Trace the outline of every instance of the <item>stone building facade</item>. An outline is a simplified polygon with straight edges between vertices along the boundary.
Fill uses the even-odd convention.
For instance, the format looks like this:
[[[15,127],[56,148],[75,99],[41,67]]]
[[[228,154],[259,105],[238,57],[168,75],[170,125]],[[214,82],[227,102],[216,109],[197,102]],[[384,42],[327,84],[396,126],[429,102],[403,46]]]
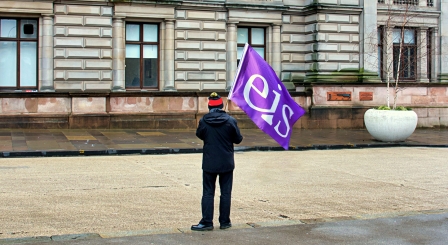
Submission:
[[[233,82],[242,48],[246,42],[252,45],[271,65],[296,101],[307,110],[307,114],[296,123],[296,128],[363,128],[363,112],[371,107],[386,104],[386,67],[394,62],[394,54],[385,52],[381,40],[403,30],[407,44],[409,69],[403,72],[404,81],[398,99],[400,105],[413,107],[419,115],[419,127],[448,126],[448,68],[447,64],[448,38],[448,0],[211,0],[207,1],[189,0],[152,1],[148,0],[0,0],[0,124],[4,127],[57,128],[195,128],[198,120],[207,110],[207,97],[210,91],[217,91],[225,97]],[[241,127],[255,127],[235,104],[229,103],[228,111],[240,120]]]

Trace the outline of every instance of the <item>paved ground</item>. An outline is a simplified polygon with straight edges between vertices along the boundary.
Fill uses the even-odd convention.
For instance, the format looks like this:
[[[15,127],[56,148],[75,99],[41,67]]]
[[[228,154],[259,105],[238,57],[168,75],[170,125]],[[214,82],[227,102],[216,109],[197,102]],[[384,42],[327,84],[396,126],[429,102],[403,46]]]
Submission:
[[[315,148],[346,146],[356,147],[365,142],[363,146],[355,149],[299,151],[239,151],[236,155],[237,166],[233,194],[232,220],[234,227],[227,231],[199,232],[192,233],[189,229],[190,225],[199,222],[201,189],[200,153],[185,154],[127,155],[59,157],[6,157],[0,158],[0,244],[12,243],[113,244],[268,244],[445,244],[448,239],[448,176],[448,148],[444,147],[447,134],[444,130],[419,130],[404,145],[428,145],[433,147],[398,147],[372,148],[382,143],[374,141],[363,131],[338,130],[306,131],[296,130],[293,142],[303,142]],[[161,147],[169,147],[168,141],[195,140],[191,133],[167,131],[171,136],[158,138]],[[269,145],[269,140],[261,141],[262,136],[252,131],[245,131],[245,147]],[[123,135],[109,140],[128,142]],[[314,139],[306,134],[322,136]],[[30,136],[19,136],[32,141]],[[118,131],[134,135],[131,131]],[[155,137],[146,136],[149,142]]]
[[[0,129],[0,156],[6,157],[19,156],[55,156],[78,155],[101,155],[134,153],[147,154],[155,153],[200,152],[202,147],[202,142],[196,138],[194,130],[133,130],[129,129],[123,130],[79,130],[57,129],[24,129]],[[354,130],[340,129],[318,129],[312,130],[294,129],[290,143],[290,148],[298,150],[311,149],[326,149],[395,146],[448,146],[448,129],[418,129],[407,141],[399,143],[385,143],[374,140],[365,129]],[[242,130],[244,137],[243,142],[237,146],[236,150],[284,150],[275,141],[258,129]]]
[[[446,245],[448,236],[448,214],[426,214],[406,217],[386,218],[382,218],[371,220],[354,220],[285,226],[271,227],[263,227],[252,229],[244,229],[221,231],[188,233],[184,234],[162,234],[147,236],[124,237],[107,239],[90,239],[70,241],[66,240],[59,241],[55,241],[51,244],[93,245],[116,244],[132,244],[136,245],[145,244],[164,244],[168,245],[177,244],[191,245],[204,244],[228,245],[229,244],[289,244],[293,245],[302,244],[326,244],[330,245],[339,244],[364,244],[368,245],[373,244],[417,244]],[[34,244],[49,244],[45,242],[37,242]]]

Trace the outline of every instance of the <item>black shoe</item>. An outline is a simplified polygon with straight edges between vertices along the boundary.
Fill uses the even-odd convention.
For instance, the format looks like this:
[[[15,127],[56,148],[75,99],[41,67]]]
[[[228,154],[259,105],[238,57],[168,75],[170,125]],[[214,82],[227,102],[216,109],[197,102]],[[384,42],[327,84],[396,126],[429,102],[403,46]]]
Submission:
[[[191,227],[191,230],[196,231],[209,231],[214,229],[215,228],[211,225],[207,225],[200,224],[196,225],[192,225]]]
[[[232,227],[231,223],[224,223],[226,224],[221,224],[220,227],[220,229],[227,229],[231,227]]]

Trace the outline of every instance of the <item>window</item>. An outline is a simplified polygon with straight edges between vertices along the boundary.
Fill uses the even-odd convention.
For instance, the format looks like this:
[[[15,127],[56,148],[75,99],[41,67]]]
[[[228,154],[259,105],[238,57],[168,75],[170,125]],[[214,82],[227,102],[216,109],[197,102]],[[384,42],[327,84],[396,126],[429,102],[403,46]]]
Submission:
[[[257,27],[238,27],[237,32],[237,49],[238,65],[244,49],[245,44],[248,43],[264,60],[265,58],[266,47],[265,36],[265,28]]]
[[[158,87],[159,47],[159,29],[158,24],[126,23],[126,41],[125,78],[126,88],[135,89],[151,88],[155,89]]]
[[[38,21],[35,19],[0,18],[0,87],[17,89],[24,88],[37,88],[37,55],[38,47],[37,43],[38,37],[38,30],[37,32]]]
[[[393,67],[394,77],[396,77],[398,71],[399,73],[399,80],[414,80],[415,82],[416,76],[417,49],[416,40],[416,33],[415,29],[403,29],[404,33],[403,34],[402,29],[394,29],[392,34],[393,36]],[[400,69],[398,69],[398,64],[400,60]],[[400,51],[400,43],[402,43],[402,48]]]
[[[405,4],[414,5],[418,5],[419,3],[419,1],[417,0],[393,0],[393,3],[396,4]]]

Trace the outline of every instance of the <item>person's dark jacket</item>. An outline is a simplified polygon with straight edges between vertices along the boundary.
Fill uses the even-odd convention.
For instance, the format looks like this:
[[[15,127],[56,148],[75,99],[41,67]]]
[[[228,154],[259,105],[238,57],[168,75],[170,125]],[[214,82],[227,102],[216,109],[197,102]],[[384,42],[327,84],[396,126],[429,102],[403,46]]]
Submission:
[[[237,120],[228,115],[225,111],[216,108],[211,110],[208,114],[204,115],[200,121],[196,132],[196,136],[204,141],[202,167],[203,171],[211,173],[225,173],[233,170],[235,166],[234,161],[234,144],[239,144],[243,138],[237,125]]]

